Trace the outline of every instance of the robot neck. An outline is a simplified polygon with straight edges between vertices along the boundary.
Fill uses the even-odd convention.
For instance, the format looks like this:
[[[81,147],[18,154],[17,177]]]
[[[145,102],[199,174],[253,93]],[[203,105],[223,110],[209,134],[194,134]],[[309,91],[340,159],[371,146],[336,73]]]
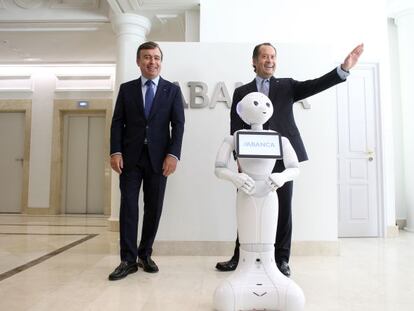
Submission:
[[[263,130],[263,124],[251,124],[251,129],[256,131]]]

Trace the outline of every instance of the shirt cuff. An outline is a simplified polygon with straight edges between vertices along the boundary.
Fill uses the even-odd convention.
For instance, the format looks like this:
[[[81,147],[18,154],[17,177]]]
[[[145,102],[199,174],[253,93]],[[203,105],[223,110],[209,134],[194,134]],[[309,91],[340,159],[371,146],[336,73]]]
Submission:
[[[122,153],[120,152],[116,152],[114,153],[113,153],[110,155],[111,157],[115,155],[121,155],[122,157]]]
[[[178,161],[179,161],[178,157],[174,155],[169,153],[168,155],[169,155],[173,157]]]
[[[342,80],[346,80],[346,79],[350,74],[350,72],[348,71],[343,70],[341,67],[341,66],[340,64],[337,68],[337,73]]]

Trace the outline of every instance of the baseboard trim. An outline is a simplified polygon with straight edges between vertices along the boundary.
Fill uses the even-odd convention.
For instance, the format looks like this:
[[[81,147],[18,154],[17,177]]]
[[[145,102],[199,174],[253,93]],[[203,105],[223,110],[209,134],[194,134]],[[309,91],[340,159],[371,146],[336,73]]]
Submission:
[[[232,256],[235,244],[234,242],[216,241],[155,241],[153,249],[154,249],[154,255],[165,256]]]
[[[399,230],[403,230],[407,225],[407,220],[405,219],[397,219],[396,222],[397,227],[398,225]]]
[[[56,214],[51,211],[50,207],[28,207],[23,211],[22,215],[28,215],[41,216],[54,215]]]
[[[232,256],[235,244],[233,241],[154,241],[154,255],[159,256]],[[292,241],[292,256],[339,256],[340,252],[339,241]]]
[[[233,241],[155,241],[153,247],[155,256],[231,256],[234,250],[235,244]],[[340,254],[339,240],[334,241],[293,241],[291,253],[294,256],[339,256]],[[108,230],[114,232],[119,232],[119,219],[115,218],[108,218]]]
[[[399,227],[398,225],[395,225],[391,226],[387,226],[386,231],[386,238],[394,238],[399,236]]]
[[[119,219],[117,218],[109,218],[108,221],[108,230],[112,232],[119,232]]]

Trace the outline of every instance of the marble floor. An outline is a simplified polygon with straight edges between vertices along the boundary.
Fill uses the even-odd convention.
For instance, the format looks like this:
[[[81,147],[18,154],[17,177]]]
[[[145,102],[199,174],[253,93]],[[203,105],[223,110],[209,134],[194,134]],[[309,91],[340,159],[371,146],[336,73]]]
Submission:
[[[228,257],[204,256],[154,256],[161,272],[149,275],[141,270],[118,282],[108,282],[107,276],[119,262],[117,233],[107,231],[105,218],[60,216],[49,217],[10,215],[0,215],[0,310],[8,311],[31,310],[94,310],[203,311],[212,310],[212,297],[215,287],[230,274],[215,271],[214,266],[217,261]],[[340,256],[296,256],[291,259],[292,277],[302,288],[306,297],[306,311],[414,311],[414,234],[402,231],[398,238],[382,239],[340,239]]]

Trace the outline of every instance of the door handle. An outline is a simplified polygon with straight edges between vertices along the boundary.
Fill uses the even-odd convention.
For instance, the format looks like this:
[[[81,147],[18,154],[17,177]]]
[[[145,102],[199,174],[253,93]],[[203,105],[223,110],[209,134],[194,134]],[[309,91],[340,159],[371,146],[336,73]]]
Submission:
[[[22,158],[15,158],[15,161],[20,162],[21,162],[22,167],[23,165],[24,159]]]
[[[368,157],[368,161],[373,161],[374,157],[374,151],[370,150],[369,150],[367,152]]]

